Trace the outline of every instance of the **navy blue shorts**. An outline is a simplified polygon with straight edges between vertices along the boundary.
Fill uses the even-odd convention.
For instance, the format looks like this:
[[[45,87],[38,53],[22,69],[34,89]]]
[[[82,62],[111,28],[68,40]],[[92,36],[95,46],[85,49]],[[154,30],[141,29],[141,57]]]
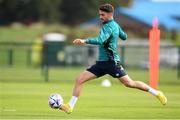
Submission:
[[[116,63],[113,61],[97,61],[96,64],[93,65],[89,68],[86,70],[92,73],[98,77],[100,77],[106,74],[108,74],[115,78],[119,78],[124,76],[127,75],[127,74],[122,66],[119,62],[117,63]]]

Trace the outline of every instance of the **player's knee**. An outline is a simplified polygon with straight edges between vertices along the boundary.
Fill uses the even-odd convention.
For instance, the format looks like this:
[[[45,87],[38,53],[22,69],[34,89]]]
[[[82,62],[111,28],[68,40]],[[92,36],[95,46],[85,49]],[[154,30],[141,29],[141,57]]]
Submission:
[[[133,88],[134,86],[134,82],[132,81],[128,81],[130,80],[126,81],[125,80],[124,84],[126,87]]]
[[[83,84],[84,82],[84,77],[80,76],[81,77],[76,78],[76,84]]]
[[[80,78],[76,78],[76,84],[82,84],[82,80]]]

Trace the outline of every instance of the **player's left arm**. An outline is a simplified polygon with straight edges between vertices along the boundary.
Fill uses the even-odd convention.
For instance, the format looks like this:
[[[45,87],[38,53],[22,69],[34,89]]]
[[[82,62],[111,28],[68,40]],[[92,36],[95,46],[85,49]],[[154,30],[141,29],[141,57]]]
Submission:
[[[104,25],[101,29],[99,35],[98,36],[94,38],[90,38],[86,39],[85,43],[86,41],[86,44],[101,45],[110,37],[113,31],[111,27],[108,25]]]
[[[76,39],[72,42],[75,44],[81,45],[88,44],[97,45],[101,45],[111,36],[112,32],[113,31],[111,27],[107,25],[106,25],[102,27],[99,34],[96,38],[81,39]]]
[[[86,44],[86,40],[84,39],[78,39],[80,38],[76,39],[73,41],[73,43],[78,45],[82,45]]]

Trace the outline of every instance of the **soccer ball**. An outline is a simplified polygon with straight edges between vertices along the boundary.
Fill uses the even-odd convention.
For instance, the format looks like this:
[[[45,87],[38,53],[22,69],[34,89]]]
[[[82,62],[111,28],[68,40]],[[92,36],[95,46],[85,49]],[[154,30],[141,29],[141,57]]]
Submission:
[[[54,93],[50,95],[48,101],[50,107],[54,109],[58,109],[63,103],[63,99],[61,95],[57,93]]]

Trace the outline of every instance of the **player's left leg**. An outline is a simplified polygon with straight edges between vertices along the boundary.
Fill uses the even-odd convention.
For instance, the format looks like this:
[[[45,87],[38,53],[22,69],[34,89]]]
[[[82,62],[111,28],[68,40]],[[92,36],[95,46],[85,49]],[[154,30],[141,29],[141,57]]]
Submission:
[[[145,91],[146,91],[157,97],[160,102],[164,105],[166,105],[167,101],[167,99],[163,93],[162,92],[155,89],[149,86],[143,82],[141,81],[135,81],[131,79],[128,75],[126,75],[117,79],[121,80],[119,81],[122,83],[127,87],[139,89]]]
[[[78,100],[78,96],[79,97],[82,90],[83,84],[84,83],[95,78],[97,78],[95,77],[97,76],[92,73],[86,70],[87,71],[82,72],[76,79],[75,86],[74,84],[73,94],[69,102],[70,103],[64,104],[63,103],[60,107],[60,111],[61,110],[69,114],[71,113],[77,100]]]

